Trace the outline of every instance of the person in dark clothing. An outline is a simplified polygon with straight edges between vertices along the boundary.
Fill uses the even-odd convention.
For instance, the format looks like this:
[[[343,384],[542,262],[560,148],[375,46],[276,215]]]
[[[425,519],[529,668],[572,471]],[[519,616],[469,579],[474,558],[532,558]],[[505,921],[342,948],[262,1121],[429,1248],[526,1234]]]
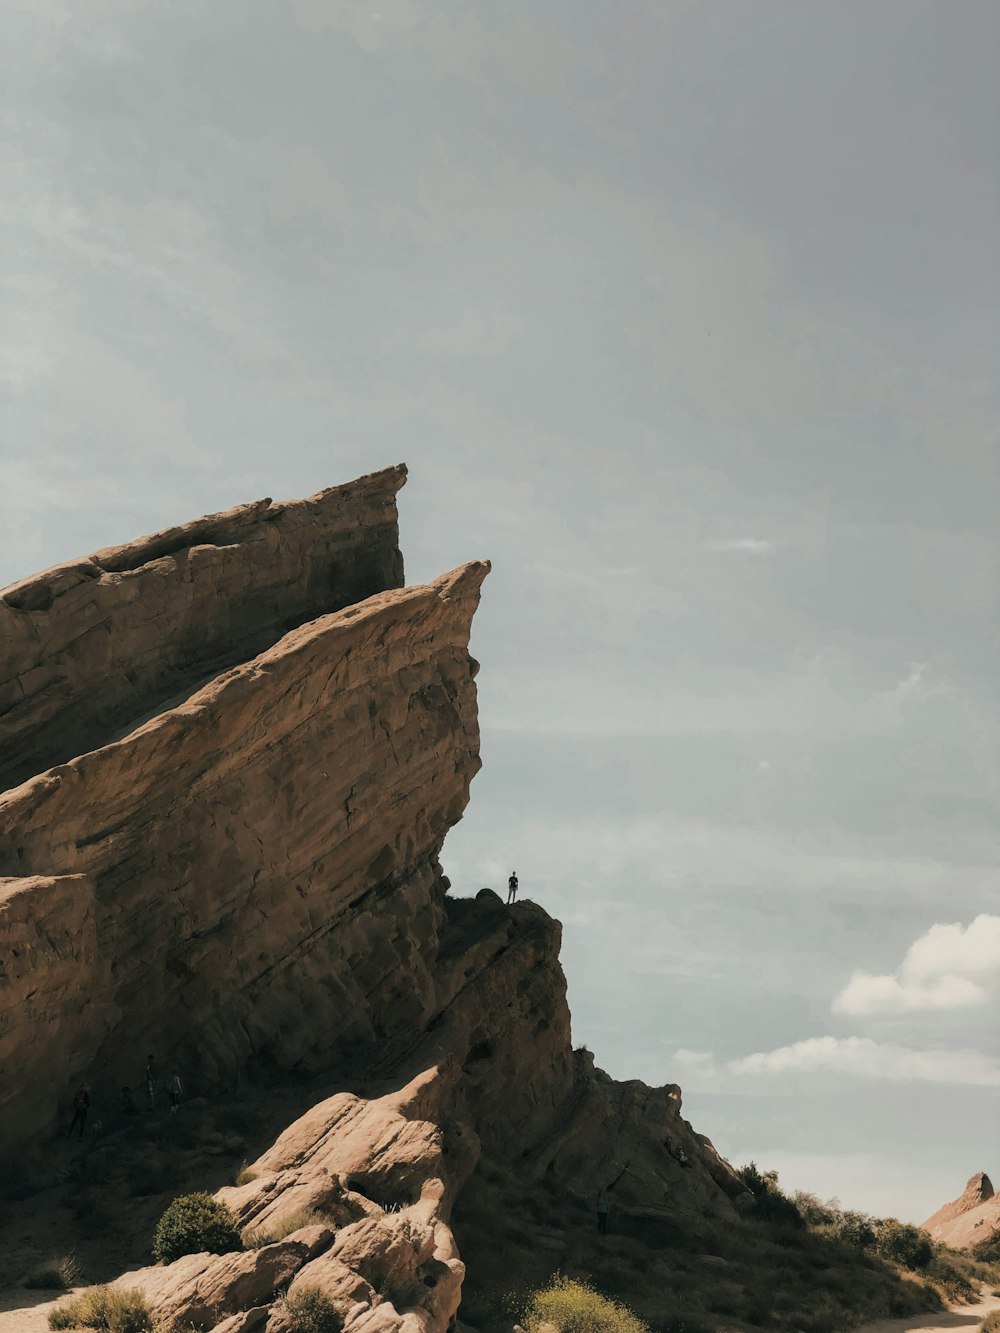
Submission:
[[[127,1086],[123,1086],[121,1093],[120,1108],[123,1113],[130,1116],[136,1115],[138,1112],[131,1089]]]
[[[158,1072],[154,1057],[151,1053],[147,1059],[145,1071],[145,1084],[149,1105],[150,1111],[155,1111],[155,1097],[158,1081]]]
[[[513,870],[508,880],[508,893],[507,906],[515,902],[518,889],[518,880],[516,872]]]
[[[74,1114],[68,1132],[68,1137],[72,1137],[73,1129],[79,1125],[79,1132],[78,1137],[82,1139],[90,1103],[89,1093],[86,1088],[79,1088],[75,1094],[73,1100],[73,1110]]]

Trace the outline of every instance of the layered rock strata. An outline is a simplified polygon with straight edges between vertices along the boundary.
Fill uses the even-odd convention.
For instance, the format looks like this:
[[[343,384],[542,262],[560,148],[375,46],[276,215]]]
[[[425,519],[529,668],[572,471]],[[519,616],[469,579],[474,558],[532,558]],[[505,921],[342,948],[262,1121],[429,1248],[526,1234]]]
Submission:
[[[400,465],[305,499],[281,504],[266,498],[67,563],[13,584],[0,594],[0,785],[7,787],[96,746],[201,680],[272,645],[290,628],[403,583],[395,498],[407,475]]]
[[[961,1196],[944,1205],[923,1223],[922,1227],[936,1240],[956,1249],[970,1248],[1000,1233],[1000,1197],[995,1192],[989,1177],[984,1172],[978,1172],[970,1178]]]
[[[0,800],[0,927],[7,960],[0,978],[0,1065],[20,1072],[0,1089],[0,1141],[8,1151],[39,1127],[38,1107],[51,1105],[67,1083],[98,1077],[111,1085],[136,1082],[146,1049],[182,1063],[197,1082],[212,1082],[245,1066],[252,1056],[289,1068],[372,1047],[419,1022],[432,1006],[433,985],[420,942],[434,939],[432,885],[442,838],[466,807],[470,780],[480,766],[473,663],[467,652],[469,629],[487,564],[471,564],[431,585],[386,593],[298,628],[251,662],[231,670],[123,738],[30,780]]]
[[[572,1047],[558,924],[531,902],[507,908],[493,892],[453,900],[438,859],[447,830],[462,816],[480,759],[470,626],[489,564],[475,561],[420,588],[385,587],[401,579],[393,500],[404,473],[397,468],[295,505],[242,508],[106,554],[16,585],[0,602],[34,629],[15,643],[19,701],[0,724],[27,746],[18,763],[31,777],[0,798],[0,1068],[0,1148],[8,1157],[53,1127],[46,1112],[84,1081],[107,1106],[119,1086],[138,1082],[146,1051],[182,1071],[189,1088],[220,1089],[245,1070],[335,1072],[344,1090],[303,1117],[255,1164],[256,1179],[224,1195],[248,1228],[267,1230],[310,1208],[326,1220],[239,1257],[193,1257],[136,1278],[164,1320],[206,1329],[283,1328],[275,1287],[319,1285],[335,1299],[353,1329],[443,1333],[458,1306],[463,1270],[449,1216],[480,1156],[582,1204],[613,1181],[616,1214],[647,1230],[684,1212],[730,1219],[744,1190],[732,1171],[681,1117],[679,1088],[615,1083]],[[109,627],[111,669],[77,648],[72,629],[85,613]],[[59,731],[68,700],[81,690],[79,731]],[[388,1090],[370,1099],[354,1090],[376,1078]],[[76,738],[83,751],[41,771]]]

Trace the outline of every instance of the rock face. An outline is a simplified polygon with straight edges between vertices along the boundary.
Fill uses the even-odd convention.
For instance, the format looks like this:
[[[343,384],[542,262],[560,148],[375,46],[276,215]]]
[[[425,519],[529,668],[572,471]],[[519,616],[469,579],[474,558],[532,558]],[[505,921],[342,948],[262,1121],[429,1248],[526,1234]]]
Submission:
[[[930,1233],[933,1238],[955,1249],[968,1249],[1000,1232],[1000,1196],[996,1195],[989,1177],[984,1172],[978,1172],[970,1178],[961,1196],[955,1200],[944,1205],[922,1224],[923,1229]]]
[[[0,782],[5,787],[107,742],[112,735],[225,666],[249,659],[299,624],[403,583],[403,564],[399,549],[395,495],[406,479],[405,467],[396,467],[300,501],[276,504],[267,498],[56,567],[12,585],[0,594]]]
[[[279,1332],[287,1325],[277,1290],[319,1286],[333,1296],[352,1329],[444,1332],[459,1306],[464,1269],[449,1217],[481,1157],[582,1205],[612,1183],[616,1216],[639,1229],[666,1224],[680,1212],[730,1218],[745,1191],[731,1169],[681,1117],[679,1088],[614,1083],[571,1045],[558,923],[529,901],[508,909],[492,891],[453,900],[438,860],[446,832],[462,816],[480,759],[470,626],[489,565],[475,561],[425,586],[402,589],[393,497],[405,474],[398,468],[295,504],[247,506],[29,579],[0,596],[0,613],[19,625],[3,678],[18,681],[15,703],[0,720],[9,773],[29,778],[0,797],[0,1067],[19,1071],[0,1083],[0,1145],[11,1155],[53,1127],[40,1114],[88,1082],[99,1099],[138,1082],[147,1050],[197,1088],[224,1087],[243,1070],[336,1071],[344,1090],[298,1120],[257,1163],[250,1184],[220,1192],[251,1231],[282,1233],[245,1256],[197,1256],[120,1280],[143,1288],[163,1319],[181,1326]],[[365,1098],[348,1089],[357,1078],[382,1080],[383,1094]],[[306,1213],[313,1221],[285,1236],[289,1219]]]

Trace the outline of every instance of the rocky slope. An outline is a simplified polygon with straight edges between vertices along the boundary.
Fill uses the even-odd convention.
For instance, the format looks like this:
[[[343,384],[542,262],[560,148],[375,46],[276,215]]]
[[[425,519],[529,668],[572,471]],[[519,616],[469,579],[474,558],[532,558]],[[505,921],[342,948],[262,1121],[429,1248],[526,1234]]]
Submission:
[[[988,1176],[981,1171],[970,1178],[961,1196],[939,1209],[921,1225],[934,1239],[956,1249],[968,1249],[1000,1232],[1000,1197],[995,1192]]]
[[[489,565],[476,561],[421,587],[402,588],[393,499],[404,472],[399,468],[295,504],[247,506],[27,580],[0,596],[15,631],[5,676],[21,691],[1,720],[8,773],[31,776],[0,798],[0,1063],[19,1075],[0,1084],[0,1145],[10,1157],[52,1131],[57,1105],[85,1081],[97,1108],[139,1078],[147,1050],[195,1089],[222,1089],[240,1074],[333,1072],[344,1090],[297,1121],[256,1164],[257,1178],[227,1195],[245,1225],[266,1230],[306,1207],[327,1221],[239,1259],[202,1257],[127,1279],[143,1286],[163,1316],[202,1328],[281,1328],[275,1288],[313,1283],[331,1292],[354,1327],[444,1330],[460,1301],[463,1267],[448,1219],[479,1158],[581,1208],[610,1182],[619,1223],[647,1233],[687,1215],[732,1220],[745,1192],[731,1170],[681,1117],[679,1089],[615,1083],[572,1047],[557,923],[530,902],[509,909],[488,889],[473,899],[452,899],[438,859],[447,830],[462,816],[480,759],[470,626]],[[381,1095],[362,1098],[354,1089],[379,1078]]]

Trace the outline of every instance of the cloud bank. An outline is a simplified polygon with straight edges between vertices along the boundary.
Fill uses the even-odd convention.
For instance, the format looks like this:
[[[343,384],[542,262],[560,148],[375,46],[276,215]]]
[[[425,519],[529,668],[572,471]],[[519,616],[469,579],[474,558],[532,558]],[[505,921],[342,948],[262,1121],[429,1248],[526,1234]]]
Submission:
[[[934,925],[914,942],[895,973],[874,975],[858,970],[833,1002],[833,1013],[849,1016],[905,1013],[923,1010],[943,1010],[975,1006],[987,1002],[1000,972],[1000,916],[980,914],[965,928],[959,923]]]

